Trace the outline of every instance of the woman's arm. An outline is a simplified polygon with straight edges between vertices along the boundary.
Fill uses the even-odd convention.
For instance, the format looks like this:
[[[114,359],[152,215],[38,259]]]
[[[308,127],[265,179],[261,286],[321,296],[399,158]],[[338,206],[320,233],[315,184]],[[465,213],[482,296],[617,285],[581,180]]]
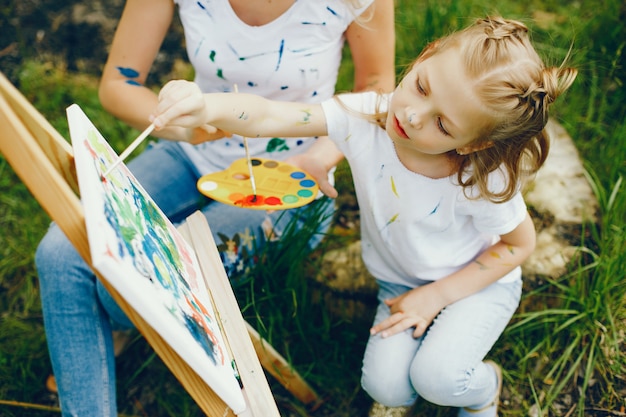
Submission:
[[[99,97],[104,108],[112,114],[135,128],[142,130],[148,125],[148,116],[157,103],[157,95],[144,85],[149,72],[169,28],[174,14],[174,3],[170,0],[128,0],[119,21],[101,79],[99,89]]]
[[[274,101],[253,94],[235,93],[217,93],[203,94],[197,84],[182,80],[175,80],[167,83],[159,93],[157,108],[150,118],[158,131],[174,126],[192,128],[206,124],[250,138],[279,136],[286,137],[315,136],[327,135],[326,119],[321,104]]]
[[[144,85],[155,58],[169,29],[174,15],[175,6],[172,0],[128,0],[126,4],[114,36],[107,61],[104,68],[99,87],[99,96],[104,109],[136,129],[143,130],[148,126],[148,118],[158,101],[156,93]],[[194,129],[186,129],[179,127],[170,127],[160,131],[159,136],[166,139],[181,140],[197,143],[211,138],[224,137],[223,132],[218,132],[210,126]],[[206,135],[216,133],[215,137]]]
[[[394,0],[375,0],[373,4],[362,14],[361,18],[351,24],[346,31],[346,39],[350,48],[354,70],[354,82],[353,91],[363,91],[367,90],[384,92],[391,92],[395,87],[395,35]]]
[[[477,292],[492,284],[525,261],[535,248],[536,238],[535,230],[531,217],[527,214],[523,222],[511,232],[501,236],[501,240],[487,249],[472,262],[462,269],[444,278],[427,285],[413,289],[397,297],[386,301],[390,307],[392,315],[388,318],[371,329],[372,334],[380,333],[385,337],[401,332],[411,327],[415,327],[414,337],[421,336],[440,311],[448,305]]]

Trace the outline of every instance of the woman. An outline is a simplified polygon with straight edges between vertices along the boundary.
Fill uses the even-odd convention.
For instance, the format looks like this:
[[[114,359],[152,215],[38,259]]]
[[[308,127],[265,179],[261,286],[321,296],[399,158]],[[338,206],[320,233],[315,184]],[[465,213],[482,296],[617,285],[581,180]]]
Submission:
[[[157,102],[157,94],[143,85],[178,7],[178,13],[183,24],[188,55],[195,71],[195,81],[204,92],[226,91],[254,92],[273,99],[318,102],[333,95],[344,39],[349,43],[355,68],[355,90],[369,89],[390,91],[395,83],[393,9],[393,0],[365,0],[357,4],[342,0],[274,0],[270,2],[245,0],[128,0],[115,35],[101,81],[100,98],[106,109],[135,128],[144,129]],[[132,324],[111,298],[56,225],[52,225],[37,249],[36,264],[39,273],[45,329],[63,415],[117,416],[112,330],[130,328]],[[201,175],[227,168],[232,161],[243,157],[242,138],[236,135],[193,147],[226,134],[206,125],[191,129],[175,128],[159,130],[160,140],[129,163],[130,170],[172,222],[179,222],[200,208],[209,221],[229,276],[247,269],[241,254],[250,254],[253,247],[237,247],[238,234],[253,235],[259,240],[265,235],[280,236],[280,229],[292,221],[306,223],[307,208],[271,213],[237,208],[209,201],[197,191],[196,182]],[[268,138],[250,142],[252,156],[285,160],[298,165],[316,177],[323,192],[332,197],[337,194],[326,175],[342,156],[326,138]],[[332,213],[332,203],[322,208],[328,218]],[[311,247],[319,242],[319,237],[313,237]]]

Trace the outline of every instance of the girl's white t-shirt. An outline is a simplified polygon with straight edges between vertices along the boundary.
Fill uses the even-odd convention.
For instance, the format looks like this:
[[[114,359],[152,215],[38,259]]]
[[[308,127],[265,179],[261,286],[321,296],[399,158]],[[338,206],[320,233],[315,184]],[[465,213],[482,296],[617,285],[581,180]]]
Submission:
[[[360,210],[362,257],[369,271],[378,279],[414,287],[417,280],[437,280],[457,271],[472,261],[489,246],[498,241],[499,235],[511,232],[524,220],[527,210],[522,195],[518,192],[509,202],[496,204],[486,200],[470,200],[464,195],[462,187],[454,183],[456,176],[434,179],[410,171],[398,159],[393,143],[384,129],[360,117],[359,113],[371,114],[375,112],[378,99],[375,93],[339,95],[340,105],[336,99],[330,99],[322,103],[327,121],[329,136],[344,154],[350,165]],[[491,190],[502,189],[503,175],[496,170],[489,178]],[[508,282],[521,278],[521,268],[517,267],[499,281]],[[385,110],[392,94],[383,96],[381,111]]]
[[[364,0],[357,10],[346,0],[298,0],[284,13],[275,20],[263,26],[250,26],[240,20],[233,10],[228,0],[175,0],[184,30],[187,52],[195,71],[195,81],[203,92],[232,92],[236,83],[239,92],[246,92],[281,101],[319,102],[333,96],[345,38],[344,33],[348,27],[374,0]],[[181,144],[196,166],[201,174],[225,169],[235,160],[245,156],[243,140],[239,135],[194,146],[186,143]],[[252,156],[283,160],[290,156],[302,153],[311,146],[315,138],[256,138],[248,144]]]

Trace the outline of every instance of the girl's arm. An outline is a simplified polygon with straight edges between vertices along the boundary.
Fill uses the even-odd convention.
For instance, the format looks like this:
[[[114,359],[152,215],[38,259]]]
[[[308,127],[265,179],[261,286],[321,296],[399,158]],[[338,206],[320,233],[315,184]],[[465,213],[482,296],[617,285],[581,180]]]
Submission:
[[[385,301],[390,307],[392,316],[370,329],[372,334],[382,333],[383,338],[401,332],[415,326],[414,337],[421,336],[437,315],[444,307],[477,292],[490,285],[524,262],[533,251],[535,247],[536,237],[534,225],[528,213],[523,222],[511,232],[501,236],[501,240],[487,249],[472,262],[462,269],[442,279],[427,285],[413,289],[397,297]]]
[[[250,138],[279,136],[290,137],[327,135],[326,119],[320,104],[273,101],[256,95],[240,93],[221,93],[203,94],[195,83],[182,80],[176,80],[167,83],[159,93],[157,107],[150,119],[158,130],[175,127],[192,128],[206,124]]]

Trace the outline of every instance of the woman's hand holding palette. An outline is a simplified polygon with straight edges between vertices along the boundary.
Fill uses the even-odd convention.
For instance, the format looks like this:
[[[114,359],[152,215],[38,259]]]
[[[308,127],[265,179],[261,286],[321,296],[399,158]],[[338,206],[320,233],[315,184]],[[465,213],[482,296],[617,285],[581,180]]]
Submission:
[[[263,210],[278,210],[294,208],[303,206],[314,200],[318,193],[319,187],[317,183],[310,175],[296,167],[280,161],[260,158],[252,158],[251,162],[256,185],[256,196],[253,191],[246,157],[233,162],[231,166],[226,170],[205,175],[198,180],[197,187],[201,193],[217,201],[227,204],[244,208]]]

